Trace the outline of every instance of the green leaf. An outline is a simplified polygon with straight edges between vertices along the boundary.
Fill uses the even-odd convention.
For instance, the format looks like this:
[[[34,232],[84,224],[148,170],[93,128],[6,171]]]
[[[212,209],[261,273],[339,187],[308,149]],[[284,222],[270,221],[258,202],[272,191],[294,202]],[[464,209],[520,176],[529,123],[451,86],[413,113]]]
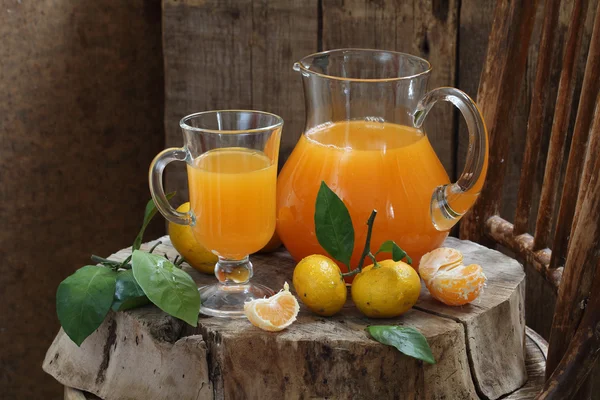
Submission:
[[[337,260],[349,266],[354,246],[355,235],[350,215],[342,200],[322,181],[316,200],[314,219],[317,239],[322,248],[331,256]]]
[[[156,215],[157,211],[156,206],[153,200],[154,199],[150,199],[147,204],[145,209],[144,220],[141,228],[137,236],[134,241],[132,248],[132,251],[139,250],[141,246],[145,230],[152,219]],[[167,199],[171,199],[175,195],[175,191],[166,195]]]
[[[381,252],[392,253],[392,259],[395,261],[400,261],[404,258],[406,258],[408,264],[412,266],[412,260],[410,256],[401,248],[393,241],[389,240],[382,244],[376,254]]]
[[[431,364],[435,364],[436,362],[431,351],[431,349],[426,339],[419,331],[412,327],[392,326],[368,326],[367,331],[371,334],[372,338],[381,343],[395,347],[404,354]]]
[[[56,307],[59,320],[65,332],[78,346],[101,325],[111,306],[115,290],[116,272],[110,268],[99,266],[89,265],[81,268],[59,284],[56,295]]]
[[[184,271],[178,268],[164,257],[137,250],[132,255],[132,268],[135,279],[150,301],[167,313],[184,321],[193,326],[197,326],[200,303],[200,298],[197,286],[191,277]]]
[[[115,291],[112,306],[113,311],[124,311],[130,309],[136,308],[149,303],[149,300],[135,279],[132,270],[126,270],[124,271],[119,271],[117,275]]]

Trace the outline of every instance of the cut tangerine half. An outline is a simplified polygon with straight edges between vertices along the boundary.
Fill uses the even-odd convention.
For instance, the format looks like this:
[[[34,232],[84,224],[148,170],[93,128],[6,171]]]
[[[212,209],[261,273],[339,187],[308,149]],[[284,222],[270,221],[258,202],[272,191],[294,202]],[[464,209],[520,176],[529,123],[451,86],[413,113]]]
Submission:
[[[295,321],[299,310],[299,305],[297,299],[290,293],[288,284],[286,281],[283,290],[271,297],[264,299],[258,299],[245,303],[244,308],[245,314],[250,322],[255,326],[261,329],[274,332],[283,330]]]
[[[447,305],[458,306],[469,303],[476,299],[480,294],[484,286],[487,279],[480,265],[472,264],[466,266],[462,264],[463,258],[462,253],[456,249],[446,248],[439,248],[423,256],[420,262],[419,271],[431,295],[436,299]]]

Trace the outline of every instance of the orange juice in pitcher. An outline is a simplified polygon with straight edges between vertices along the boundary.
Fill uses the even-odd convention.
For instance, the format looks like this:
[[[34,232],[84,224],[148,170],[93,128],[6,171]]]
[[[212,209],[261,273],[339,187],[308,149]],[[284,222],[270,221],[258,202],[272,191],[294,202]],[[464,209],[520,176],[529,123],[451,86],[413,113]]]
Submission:
[[[487,135],[481,116],[472,100],[455,88],[442,88],[427,92],[426,85],[430,70],[429,62],[414,56],[387,51],[345,49],[320,53],[306,57],[294,66],[302,74],[307,111],[306,129],[279,175],[277,190],[277,230],[287,249],[297,261],[311,254],[326,254],[316,239],[314,221],[315,201],[321,182],[325,182],[346,204],[353,222],[356,240],[351,265],[356,268],[365,240],[368,217],[373,209],[378,211],[371,242],[371,249],[374,253],[385,240],[393,240],[413,258],[415,268],[423,254],[441,245],[449,230],[472,205],[481,189],[487,168]],[[470,150],[465,169],[456,184],[451,182],[422,128],[422,124],[429,110],[438,99],[450,101],[462,111],[470,131]],[[380,254],[379,258],[389,258],[390,254]]]

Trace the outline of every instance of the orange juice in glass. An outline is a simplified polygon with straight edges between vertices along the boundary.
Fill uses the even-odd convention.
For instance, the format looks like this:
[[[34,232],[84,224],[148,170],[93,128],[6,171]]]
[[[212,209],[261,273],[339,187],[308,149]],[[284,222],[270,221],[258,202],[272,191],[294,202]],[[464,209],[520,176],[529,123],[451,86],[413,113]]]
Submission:
[[[255,111],[230,110],[198,113],[183,118],[180,123],[184,136],[184,147],[165,150],[156,157],[150,168],[150,189],[158,210],[170,221],[190,226],[197,241],[220,258],[214,270],[219,283],[200,288],[201,312],[207,315],[222,317],[242,317],[244,302],[272,295],[274,291],[263,285],[251,282],[253,268],[248,256],[266,246],[275,231],[276,209],[276,181],[279,146],[283,122],[281,118],[273,114]],[[178,160],[186,162],[191,210],[187,213],[178,212],[169,205],[162,186],[162,173],[167,163]]]
[[[373,208],[378,211],[371,242],[371,249],[374,253],[385,240],[393,240],[413,258],[415,268],[423,254],[441,245],[449,230],[472,205],[481,190],[487,170],[487,134],[483,120],[474,102],[461,90],[445,87],[426,91],[431,68],[427,61],[418,57],[397,52],[360,49],[340,49],[309,55],[293,66],[302,76],[306,108],[306,124],[304,132],[279,175],[277,189],[277,232],[286,247],[296,261],[311,254],[326,254],[316,239],[314,219],[316,197],[322,180],[343,200],[349,211],[355,231],[355,245],[351,262],[353,268],[358,264],[367,231],[367,220]],[[451,182],[423,129],[423,123],[429,111],[437,101],[448,101],[459,107],[469,130],[469,150],[464,170],[455,184]],[[379,258],[389,258],[391,254],[380,254]]]
[[[211,150],[203,154],[187,165],[190,200],[196,221],[192,229],[197,240],[205,247],[214,250],[216,254],[227,259],[240,259],[261,249],[270,239],[275,229],[275,188],[277,167],[267,155],[261,151],[242,148],[228,148]]]

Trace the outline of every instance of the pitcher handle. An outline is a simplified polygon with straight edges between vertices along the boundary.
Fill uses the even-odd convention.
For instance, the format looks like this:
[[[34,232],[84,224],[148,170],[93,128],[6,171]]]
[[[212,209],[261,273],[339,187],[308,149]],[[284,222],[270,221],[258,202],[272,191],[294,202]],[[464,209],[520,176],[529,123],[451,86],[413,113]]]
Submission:
[[[173,161],[186,161],[188,153],[184,148],[167,148],[157,155],[151,163],[149,171],[149,185],[151,194],[155,204],[160,213],[169,221],[183,225],[189,225],[193,226],[195,223],[195,217],[192,211],[183,213],[176,210],[171,206],[165,194],[162,182],[163,180],[163,173],[166,165]]]
[[[457,182],[439,186],[435,189],[431,199],[430,212],[432,222],[437,230],[446,231],[453,227],[474,203],[482,189],[487,171],[488,159],[488,141],[487,132],[484,121],[476,104],[467,94],[455,88],[447,87],[441,87],[428,92],[418,103],[414,116],[414,126],[420,129],[430,110],[437,101],[449,101],[459,109],[466,122],[469,135],[469,147],[465,167]]]

